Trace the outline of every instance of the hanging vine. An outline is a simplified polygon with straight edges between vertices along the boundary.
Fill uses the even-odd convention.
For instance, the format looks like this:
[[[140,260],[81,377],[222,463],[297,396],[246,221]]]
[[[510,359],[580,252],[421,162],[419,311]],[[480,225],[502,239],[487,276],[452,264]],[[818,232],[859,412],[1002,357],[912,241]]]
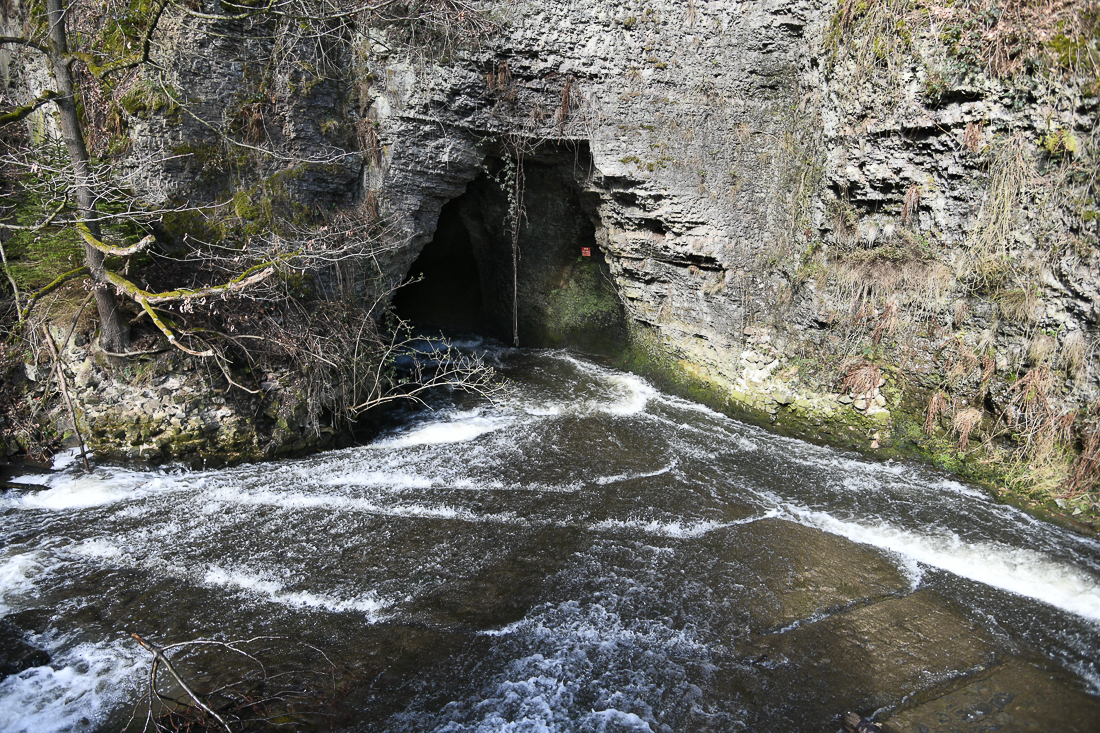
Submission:
[[[525,185],[523,158],[528,149],[519,135],[511,134],[508,139],[509,154],[505,156],[501,169],[494,175],[483,163],[482,167],[483,172],[498,185],[507,198],[507,207],[504,221],[504,225],[509,234],[511,245],[513,284],[512,319],[513,345],[519,347],[518,320],[518,263],[520,256],[519,240],[521,231],[526,221],[526,213],[523,200]]]

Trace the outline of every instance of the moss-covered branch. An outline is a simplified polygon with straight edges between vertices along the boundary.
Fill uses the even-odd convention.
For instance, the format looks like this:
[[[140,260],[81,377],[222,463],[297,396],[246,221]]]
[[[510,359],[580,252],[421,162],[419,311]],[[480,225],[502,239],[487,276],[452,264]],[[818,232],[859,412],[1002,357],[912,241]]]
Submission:
[[[236,277],[222,284],[196,289],[182,289],[153,293],[143,290],[127,279],[117,273],[110,271],[106,272],[108,280],[124,293],[136,301],[143,299],[149,303],[162,303],[223,295],[242,290],[262,281],[274,273],[276,263],[294,255],[288,255],[275,260],[255,265]]]
[[[20,324],[24,323],[28,317],[33,306],[41,297],[52,292],[67,282],[76,278],[88,275],[90,271],[87,265],[65,273],[59,276],[53,281],[29,296],[27,303],[20,314],[19,320]]]
[[[77,222],[76,227],[86,243],[105,254],[117,256],[126,256],[134,254],[146,248],[155,241],[154,235],[148,235],[135,244],[128,247],[113,247],[104,243],[95,237],[85,223],[81,222]]]
[[[0,126],[10,124],[21,120],[28,116],[40,107],[52,101],[58,97],[57,93],[51,90],[46,90],[32,102],[17,108],[12,111],[0,115]]]

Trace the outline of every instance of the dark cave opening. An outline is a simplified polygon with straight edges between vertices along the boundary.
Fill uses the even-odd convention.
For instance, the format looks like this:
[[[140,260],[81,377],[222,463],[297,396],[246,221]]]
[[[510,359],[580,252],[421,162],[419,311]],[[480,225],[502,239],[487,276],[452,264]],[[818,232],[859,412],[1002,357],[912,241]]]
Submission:
[[[587,201],[578,173],[585,165],[577,151],[556,149],[524,159],[523,221],[518,242],[519,257],[513,258],[511,234],[507,226],[510,203],[508,180],[509,162],[504,156],[487,157],[486,172],[468,184],[465,192],[443,206],[434,238],[426,245],[410,269],[410,276],[423,278],[399,290],[393,301],[398,315],[416,325],[461,332],[475,332],[513,342],[513,309],[515,305],[520,346],[538,347],[568,346],[595,353],[618,354],[625,345],[627,333],[624,311],[604,252],[597,242],[598,216],[591,196]]]
[[[462,203],[461,197],[446,204],[441,211],[435,235],[422,251],[410,270],[410,276],[418,279],[399,289],[393,299],[394,308],[402,318],[420,327],[437,327],[455,331],[489,332],[492,325],[483,311],[481,285],[478,264],[472,249],[469,232],[463,222],[459,210]]]

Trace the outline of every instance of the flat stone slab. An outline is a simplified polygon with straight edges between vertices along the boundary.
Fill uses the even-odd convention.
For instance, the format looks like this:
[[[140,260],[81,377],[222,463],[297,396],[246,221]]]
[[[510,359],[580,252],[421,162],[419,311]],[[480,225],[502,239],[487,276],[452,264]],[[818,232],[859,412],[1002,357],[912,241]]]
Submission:
[[[866,715],[936,691],[951,681],[979,672],[994,661],[994,644],[982,629],[973,625],[932,591],[919,591],[911,595],[859,607],[783,633],[764,636],[756,641],[754,668],[759,672],[747,681],[756,688],[754,695],[762,707],[773,706],[775,729],[783,729],[783,721],[793,730],[809,730],[835,723],[838,715],[849,709]],[[781,701],[775,699],[780,693],[786,697]]]
[[[797,622],[818,618],[856,604],[900,595],[909,591],[910,583],[892,562],[878,550],[839,537],[783,520],[770,519],[732,528],[724,533],[713,533],[722,538],[721,556],[728,562],[740,564],[743,574],[741,581],[750,585],[754,579],[762,590],[752,607],[756,630],[778,630]]]
[[[1047,669],[1018,660],[1013,660],[984,674],[959,689],[898,713],[887,720],[883,727],[889,733],[984,733],[988,731],[1003,733],[1027,732],[1058,733],[1075,733],[1100,730],[1100,701],[1082,691],[1079,682],[1060,670]]]

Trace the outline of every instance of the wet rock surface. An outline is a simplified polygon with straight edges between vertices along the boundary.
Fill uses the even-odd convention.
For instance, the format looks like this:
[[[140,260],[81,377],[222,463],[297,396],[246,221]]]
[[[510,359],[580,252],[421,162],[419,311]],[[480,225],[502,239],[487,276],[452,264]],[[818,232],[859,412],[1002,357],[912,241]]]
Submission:
[[[897,713],[887,720],[884,729],[893,733],[929,733],[936,731],[955,733],[975,733],[989,731],[1045,731],[1062,733],[1096,730],[1100,719],[1100,704],[1095,698],[1085,694],[1073,680],[1067,680],[1060,670],[1022,659],[1008,662],[983,673],[959,680],[952,691]]]
[[[815,623],[805,623],[791,632],[759,641],[760,695],[766,695],[770,683],[790,692],[780,707],[791,709],[789,723],[816,721],[825,726],[844,708],[870,713],[883,708],[891,708],[912,699],[934,694],[945,682],[980,671],[994,661],[996,647],[980,627],[964,622],[951,608],[933,594],[923,591],[902,598],[892,599],[849,610]]]
[[[27,631],[18,624],[19,620],[26,621],[19,616],[13,617],[0,618],[0,680],[10,675],[17,674],[27,669],[49,664],[50,656],[46,651],[27,642]]]

